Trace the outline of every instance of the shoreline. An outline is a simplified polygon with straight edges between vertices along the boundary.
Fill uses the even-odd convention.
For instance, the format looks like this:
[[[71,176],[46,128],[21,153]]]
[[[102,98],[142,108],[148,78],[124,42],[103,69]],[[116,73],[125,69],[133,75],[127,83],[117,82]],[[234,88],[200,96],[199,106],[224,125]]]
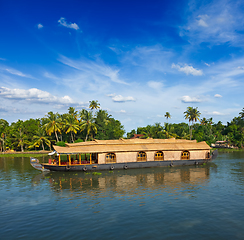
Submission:
[[[46,155],[52,151],[45,151],[41,150],[43,151],[23,152],[1,152],[0,154],[0,158],[3,157],[29,157],[40,156],[38,157],[43,156],[48,156]]]

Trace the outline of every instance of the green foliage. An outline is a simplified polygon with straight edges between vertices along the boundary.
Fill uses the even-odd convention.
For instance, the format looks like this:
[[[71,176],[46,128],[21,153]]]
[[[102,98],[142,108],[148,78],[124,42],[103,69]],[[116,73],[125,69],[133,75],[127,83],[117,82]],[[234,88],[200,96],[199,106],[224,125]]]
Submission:
[[[66,146],[65,143],[66,142],[60,141],[56,143],[57,146],[64,147]]]
[[[0,151],[4,151],[9,149],[18,151],[35,150],[33,151],[44,150],[50,150],[52,145],[65,146],[65,142],[76,142],[89,141],[95,139],[105,140],[122,138],[125,133],[124,128],[120,121],[113,118],[107,111],[100,109],[100,104],[96,101],[90,101],[90,107],[94,111],[83,109],[78,112],[72,107],[69,108],[67,113],[62,114],[50,112],[44,117],[39,119],[30,119],[25,121],[19,120],[10,124],[5,120],[0,118]],[[143,134],[142,138],[157,138],[165,139],[174,137],[180,139],[195,139],[199,142],[206,141],[209,145],[218,141],[228,141],[229,145],[237,146],[242,149],[244,145],[244,107],[237,117],[234,118],[224,126],[221,121],[214,123],[212,118],[207,119],[205,118],[199,119],[201,113],[196,108],[188,107],[184,114],[185,119],[189,120],[189,125],[186,123],[168,123],[168,118],[171,117],[168,111],[165,115],[167,122],[162,125],[157,123],[134,129],[127,133],[127,138],[131,138],[136,134]],[[195,122],[199,120],[199,123]]]

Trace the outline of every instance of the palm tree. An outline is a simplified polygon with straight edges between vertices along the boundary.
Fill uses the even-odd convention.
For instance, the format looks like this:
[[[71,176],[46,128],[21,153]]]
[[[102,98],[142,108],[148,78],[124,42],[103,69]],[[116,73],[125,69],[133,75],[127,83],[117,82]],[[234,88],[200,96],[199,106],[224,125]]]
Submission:
[[[80,112],[81,121],[80,125],[80,129],[81,131],[85,131],[86,129],[86,136],[85,140],[86,142],[89,136],[90,132],[94,132],[96,135],[97,131],[97,127],[95,123],[95,119],[94,119],[91,111],[88,111],[84,109]]]
[[[208,123],[210,124],[210,135],[212,135],[212,130],[213,118],[212,117],[208,119]]]
[[[4,151],[5,149],[5,144],[6,134],[6,130],[9,125],[7,121],[3,119],[0,119],[0,130],[1,134],[0,141],[2,142],[1,147],[1,151]]]
[[[70,132],[71,134],[71,138],[72,142],[74,142],[74,138],[73,133],[75,133],[76,134],[79,129],[80,131],[79,122],[73,115],[67,115],[66,119],[65,120],[64,128],[66,129],[66,134]]]
[[[179,138],[179,136],[175,133],[173,133],[174,129],[174,128],[171,124],[165,123],[164,122],[164,126],[163,131],[166,137],[166,139],[171,138]]]
[[[197,110],[197,106],[196,108],[191,107],[187,107],[187,110],[184,112],[185,116],[184,114],[185,119],[188,119],[189,121],[189,125],[190,137],[190,141],[192,137],[192,129],[193,121],[197,122],[195,121],[199,120],[199,118],[201,113]],[[190,122],[192,122],[191,128],[190,126]]]
[[[97,100],[91,100],[93,101],[89,101],[89,107],[92,111],[94,109],[99,109],[100,107],[100,105]]]
[[[242,120],[244,119],[244,107],[241,112],[239,114]]]
[[[44,126],[48,135],[51,135],[54,131],[57,142],[59,142],[59,141],[58,137],[57,132],[61,133],[61,119],[59,114],[58,113],[54,114],[53,112],[48,112],[48,115],[46,115],[48,120],[48,124],[47,122]]]
[[[207,123],[207,119],[205,117],[200,120],[200,125],[206,125]]]
[[[171,118],[171,116],[169,112],[165,112],[167,113],[163,116],[167,119],[167,123],[168,122],[168,118]]]
[[[16,146],[21,148],[21,152],[24,152],[24,145],[26,145],[30,142],[27,141],[27,138],[25,134],[23,133],[22,128],[18,128],[18,130],[12,135],[17,139],[18,143],[19,144]]]
[[[29,146],[29,148],[38,147],[41,145],[42,145],[42,149],[44,150],[44,144],[47,144],[50,148],[51,144],[50,140],[46,137],[45,130],[43,128],[39,128],[37,132],[36,131],[36,135],[33,136],[34,143],[33,144]]]
[[[70,114],[71,115],[77,119],[78,117],[78,112],[77,110],[76,112],[74,107],[69,107],[68,110],[68,114]]]

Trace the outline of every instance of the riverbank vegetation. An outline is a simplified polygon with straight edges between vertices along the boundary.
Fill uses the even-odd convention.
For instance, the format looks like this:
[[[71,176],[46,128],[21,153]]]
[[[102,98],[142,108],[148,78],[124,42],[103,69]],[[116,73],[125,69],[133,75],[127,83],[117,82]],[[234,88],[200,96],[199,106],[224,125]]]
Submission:
[[[77,111],[72,107],[69,108],[67,113],[62,114],[50,112],[42,118],[38,119],[30,119],[25,121],[19,120],[10,124],[5,119],[0,119],[0,152],[9,152],[9,154],[14,154],[14,151],[29,151],[52,150],[52,145],[65,146],[65,143],[70,143],[86,141],[97,139],[101,140],[118,139],[125,136],[125,131],[123,126],[120,121],[115,119],[105,110],[100,109],[100,104],[96,101],[90,101],[89,110],[85,109]],[[244,143],[244,107],[241,113],[225,125],[220,122],[214,123],[212,118],[207,119],[205,118],[200,119],[201,114],[197,108],[189,107],[182,115],[190,123],[168,123],[168,120],[172,115],[168,112],[164,115],[167,121],[164,124],[156,123],[132,130],[126,134],[127,138],[131,138],[137,135],[141,138],[160,138],[165,139],[174,137],[180,139],[195,139],[198,141],[206,141],[209,145],[218,141],[227,141],[231,145],[242,148]]]

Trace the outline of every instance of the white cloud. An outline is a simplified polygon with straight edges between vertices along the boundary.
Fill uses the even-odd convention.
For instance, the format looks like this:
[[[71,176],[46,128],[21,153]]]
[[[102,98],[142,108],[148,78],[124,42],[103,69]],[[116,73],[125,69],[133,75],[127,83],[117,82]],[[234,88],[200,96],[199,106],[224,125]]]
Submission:
[[[38,30],[39,29],[43,28],[43,26],[40,22],[37,26]]]
[[[210,64],[206,63],[204,64],[209,67],[210,67]]]
[[[217,116],[221,116],[230,115],[227,113],[222,113],[217,111],[213,111],[211,112],[205,112],[206,115]]]
[[[33,88],[27,90],[23,89],[12,89],[4,87],[0,87],[0,97],[5,99],[12,100],[23,100],[32,103],[58,104],[62,104],[66,105],[71,104],[78,104],[73,101],[69,96],[59,97],[54,96],[48,92]]]
[[[220,98],[223,97],[219,94],[215,94],[214,97],[216,98]]]
[[[203,74],[202,70],[200,70],[196,69],[191,66],[185,64],[185,66],[181,67],[178,63],[177,65],[173,63],[171,67],[177,69],[178,71],[186,73],[188,75],[190,74],[195,76],[199,76],[203,75]]]
[[[126,97],[121,96],[123,95],[108,94],[107,96],[111,97],[114,102],[124,102],[131,101],[135,101],[135,99],[134,98],[130,96]]]
[[[120,110],[120,113],[126,113],[126,111],[124,110]]]
[[[79,30],[79,26],[75,23],[67,23],[65,19],[66,18],[61,17],[58,21],[60,24],[61,25],[65,27],[77,30]]]
[[[181,101],[184,103],[198,103],[202,102],[202,100],[196,97],[184,96],[181,98]]]

